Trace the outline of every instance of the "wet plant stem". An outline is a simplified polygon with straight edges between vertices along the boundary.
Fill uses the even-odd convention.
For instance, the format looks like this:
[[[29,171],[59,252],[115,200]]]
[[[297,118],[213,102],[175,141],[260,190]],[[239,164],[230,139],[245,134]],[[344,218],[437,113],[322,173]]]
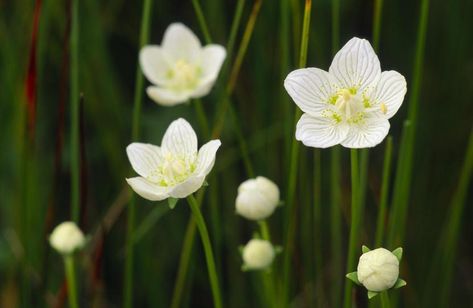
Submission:
[[[64,257],[65,270],[66,274],[67,286],[68,295],[69,307],[72,308],[78,308],[77,290],[75,273],[74,256],[70,255]]]

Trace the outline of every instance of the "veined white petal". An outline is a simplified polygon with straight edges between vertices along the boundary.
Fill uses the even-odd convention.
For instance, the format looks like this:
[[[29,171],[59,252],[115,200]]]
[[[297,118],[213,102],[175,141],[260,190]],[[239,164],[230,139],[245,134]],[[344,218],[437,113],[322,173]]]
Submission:
[[[284,82],[285,89],[297,105],[302,111],[316,117],[320,112],[327,108],[328,102],[330,98],[336,91],[333,86],[335,82],[328,72],[322,70],[317,68],[306,68],[295,70],[288,74]]]
[[[329,73],[333,75],[341,88],[355,88],[360,91],[363,91],[368,88],[374,87],[380,78],[381,72],[380,63],[377,56],[370,44],[367,40],[354,37],[344,45],[342,49],[335,55],[333,60],[329,69]]]
[[[143,47],[140,51],[139,58],[141,68],[146,78],[153,84],[162,86],[166,84],[167,80],[166,75],[169,70],[171,66],[168,59],[166,54],[161,47],[153,45]]]
[[[168,152],[174,155],[195,155],[197,152],[197,137],[195,132],[190,124],[183,118],[178,118],[180,119],[175,120],[170,124],[163,137],[161,147],[165,152]]]
[[[338,144],[344,140],[348,134],[349,128],[344,122],[338,122],[333,118],[329,116],[320,116],[314,117],[308,114],[303,114],[297,124],[296,131],[296,139],[302,141],[304,145],[317,148],[327,148]]]
[[[385,71],[381,73],[381,77],[371,97],[372,105],[375,107],[379,107],[380,109],[385,115],[387,119],[391,118],[399,109],[404,99],[407,90],[405,78],[399,73],[395,71]]]
[[[154,184],[141,177],[135,177],[133,178],[127,178],[126,181],[132,188],[136,193],[142,197],[151,201],[158,201],[163,200],[169,197],[168,191],[169,189],[165,187]]]
[[[146,91],[148,95],[152,100],[161,105],[166,106],[173,106],[187,101],[191,98],[192,91],[187,90],[179,91],[153,86],[149,86],[151,87],[147,87]]]
[[[197,164],[195,172],[196,175],[205,177],[211,170],[215,162],[216,153],[219,148],[221,144],[220,140],[212,140],[202,146],[199,151],[197,160]]]
[[[221,68],[226,56],[226,52],[225,48],[219,45],[211,44],[204,47],[202,51],[202,60],[201,65],[202,73],[201,80],[202,78],[202,83],[206,83],[210,81],[214,82],[217,78]]]
[[[171,23],[166,30],[162,42],[162,47],[168,56],[176,60],[186,60],[193,63],[197,63],[200,62],[201,56],[201,44],[199,40],[193,32],[187,27],[181,23]]]
[[[174,198],[184,198],[197,191],[203,184],[205,177],[203,176],[191,176],[183,182],[180,183],[176,185],[170,189],[169,195]]]
[[[200,84],[193,90],[192,91],[190,95],[191,98],[199,98],[205,96],[210,93],[211,90],[216,80],[208,80],[204,82],[203,82]]]
[[[349,148],[366,148],[373,147],[377,145],[382,142],[387,135],[389,131],[390,125],[388,120],[382,117],[372,115],[374,116],[369,116],[362,121],[357,124],[350,125],[350,130],[346,138],[341,144],[343,146]]]
[[[142,177],[146,177],[157,168],[161,159],[161,151],[160,147],[151,144],[139,143],[133,143],[127,146],[126,150],[128,158],[134,170]]]

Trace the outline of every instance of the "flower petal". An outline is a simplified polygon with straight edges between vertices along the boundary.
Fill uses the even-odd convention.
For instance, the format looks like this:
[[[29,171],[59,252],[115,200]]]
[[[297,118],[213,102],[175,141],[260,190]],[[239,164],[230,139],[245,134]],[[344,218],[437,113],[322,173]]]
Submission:
[[[156,170],[161,160],[161,151],[160,147],[151,144],[139,143],[133,143],[127,146],[126,150],[128,158],[133,168],[139,175],[143,177],[147,177],[152,171]]]
[[[399,109],[404,99],[407,90],[405,78],[399,73],[395,71],[386,71],[381,73],[381,77],[371,97],[372,104],[375,106],[383,106],[384,112],[388,119],[392,117]]]
[[[154,184],[141,177],[135,177],[133,178],[127,178],[126,180],[127,182],[137,194],[146,199],[152,201],[158,201],[163,200],[169,197],[168,188]]]
[[[171,123],[164,135],[162,141],[162,149],[165,151],[175,155],[193,155],[197,153],[197,137],[195,132],[190,124],[183,118],[179,118]]]
[[[150,86],[145,90],[150,98],[157,103],[164,106],[173,106],[178,104],[187,102],[191,98],[192,91],[177,91],[173,90],[154,86]]]
[[[219,148],[221,144],[220,140],[212,140],[202,146],[199,151],[197,160],[197,164],[195,172],[198,176],[202,176],[205,177],[212,169],[215,162],[216,153]]]
[[[335,82],[328,72],[322,70],[317,68],[306,68],[296,70],[289,73],[284,82],[285,89],[300,109],[304,112],[317,117],[323,110],[327,108],[328,101],[332,95],[337,91],[333,86]]]
[[[161,46],[168,56],[176,60],[186,60],[193,63],[196,63],[200,61],[201,53],[201,44],[199,40],[193,32],[187,27],[181,23],[173,23],[166,29]]]
[[[226,52],[225,48],[219,45],[211,44],[204,47],[202,51],[202,60],[201,64],[202,72],[202,83],[206,83],[210,81],[214,82],[217,78],[221,68],[226,56]]]
[[[381,73],[380,63],[377,56],[370,44],[367,40],[354,37],[344,45],[344,47],[335,55],[328,72],[334,76],[342,88],[355,88],[362,91],[369,87],[374,86],[379,80]]]
[[[184,198],[197,191],[203,184],[205,177],[203,176],[191,176],[183,182],[176,185],[176,186],[172,187],[169,193],[170,196],[174,198]]]
[[[345,139],[350,128],[342,122],[338,122],[333,118],[329,116],[320,116],[314,117],[308,114],[303,114],[297,124],[296,131],[296,139],[302,141],[304,145],[319,148],[327,148],[338,144]]]
[[[373,147],[377,145],[382,142],[387,135],[389,131],[390,125],[388,120],[382,117],[373,116],[367,118],[359,124],[353,124],[350,126],[350,130],[345,140],[341,141],[342,146],[349,148],[366,148]]]
[[[161,47],[153,45],[143,47],[140,51],[139,58],[140,65],[144,75],[153,84],[162,86],[166,84],[167,80],[166,75],[171,66],[168,59],[167,55],[163,51]]]

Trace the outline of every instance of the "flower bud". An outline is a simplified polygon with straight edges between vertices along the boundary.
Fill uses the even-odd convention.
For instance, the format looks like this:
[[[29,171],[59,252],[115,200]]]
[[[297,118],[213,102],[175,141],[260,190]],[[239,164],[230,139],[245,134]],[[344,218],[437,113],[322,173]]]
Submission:
[[[74,222],[67,221],[58,225],[53,231],[49,238],[49,241],[52,247],[60,253],[60,254],[65,255],[73,253],[74,251],[84,246],[86,240],[84,235]]]
[[[386,249],[382,248],[378,248],[365,253],[360,257],[357,270],[358,281],[365,286],[368,291],[380,292],[392,288],[398,279],[399,273],[399,260],[393,253]]]
[[[279,202],[279,190],[278,186],[268,179],[260,176],[255,179],[251,179],[247,180],[240,185],[238,189],[238,195],[236,199],[236,212],[240,215],[251,220],[261,220],[268,217],[273,213]]]
[[[270,266],[275,256],[275,251],[272,245],[269,241],[258,239],[251,239],[246,245],[243,249],[242,255],[244,263],[244,267],[249,270],[257,270],[264,269]]]

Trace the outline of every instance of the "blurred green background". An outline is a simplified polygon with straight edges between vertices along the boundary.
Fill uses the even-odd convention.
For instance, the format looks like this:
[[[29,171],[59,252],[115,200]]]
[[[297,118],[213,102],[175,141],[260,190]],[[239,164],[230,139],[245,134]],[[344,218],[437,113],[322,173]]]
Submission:
[[[33,307],[56,306],[64,303],[64,280],[61,259],[48,245],[47,236],[54,226],[70,217],[69,200],[69,140],[68,1],[42,0],[37,44],[37,100],[33,142],[28,139],[25,85],[27,75],[35,4],[33,0],[0,1],[0,307]],[[80,4],[80,41],[79,54],[80,90],[84,95],[82,121],[83,150],[81,228],[94,238],[79,258],[80,298],[84,307],[120,307],[123,299],[123,269],[125,246],[127,189],[124,178],[130,174],[125,148],[131,139],[131,119],[142,5],[140,1],[110,0],[106,1],[82,0]],[[457,188],[473,120],[473,0],[430,2],[410,193],[401,275],[409,285],[398,291],[400,307],[435,307],[444,280],[434,278],[443,265],[434,259],[442,249],[442,232],[451,208],[451,201]],[[283,12],[279,1],[265,0],[262,5],[232,99],[256,174],[266,176],[280,185],[283,201],[287,183],[288,141],[292,137],[294,105],[281,86],[285,75],[297,66],[304,1],[289,0]],[[343,246],[342,262],[336,265],[330,249],[330,205],[329,150],[322,150],[322,212],[317,222],[312,217],[312,149],[301,146],[300,168],[296,196],[298,221],[291,265],[291,306],[296,307],[336,307],[330,295],[332,286],[344,283],[350,200],[350,168],[348,150],[342,149],[341,197]],[[258,273],[242,273],[238,247],[250,239],[257,226],[235,215],[234,202],[238,185],[248,177],[244,170],[232,120],[227,120],[221,138],[222,144],[209,184],[203,208],[216,254],[225,307],[263,307]],[[152,203],[138,198],[136,225],[143,232],[136,242],[134,302],[136,307],[169,307],[172,295],[182,244],[190,212],[183,200],[170,212],[166,202]],[[403,106],[391,122],[391,134],[394,138],[393,169],[394,177],[403,120],[406,116],[414,63],[421,1],[385,1],[383,8],[379,52],[382,69],[400,71],[408,81],[408,93]],[[473,216],[473,195],[470,183],[461,222],[448,307],[473,307],[473,229],[469,219]],[[192,103],[169,108],[156,105],[144,95],[140,141],[159,144],[166,127],[177,117],[187,118],[199,134],[199,144],[204,142]],[[307,65],[328,69],[332,56],[332,1],[314,0],[313,5]],[[159,44],[165,29],[171,22],[182,21],[204,41],[191,1],[154,1],[152,9],[150,43]],[[374,1],[349,0],[340,2],[340,45],[354,36],[372,39]],[[195,242],[182,305],[190,307],[210,307],[212,303],[201,242]],[[384,148],[383,144],[371,150],[362,241],[371,247],[374,237]],[[202,7],[215,43],[226,45],[237,1],[205,0]],[[285,208],[281,208],[269,221],[274,244],[284,243]],[[216,106],[228,72],[224,71],[214,90],[203,102],[208,118],[214,119]],[[246,0],[237,39],[237,47],[254,2]],[[281,18],[285,13],[289,20],[289,42],[281,41]],[[313,275],[315,246],[322,257],[322,272]],[[357,287],[356,294],[360,307],[366,306],[365,291]],[[315,223],[319,225],[321,234],[316,245],[312,230]],[[282,257],[277,257],[275,273],[282,264]],[[288,63],[281,59],[286,46]]]

